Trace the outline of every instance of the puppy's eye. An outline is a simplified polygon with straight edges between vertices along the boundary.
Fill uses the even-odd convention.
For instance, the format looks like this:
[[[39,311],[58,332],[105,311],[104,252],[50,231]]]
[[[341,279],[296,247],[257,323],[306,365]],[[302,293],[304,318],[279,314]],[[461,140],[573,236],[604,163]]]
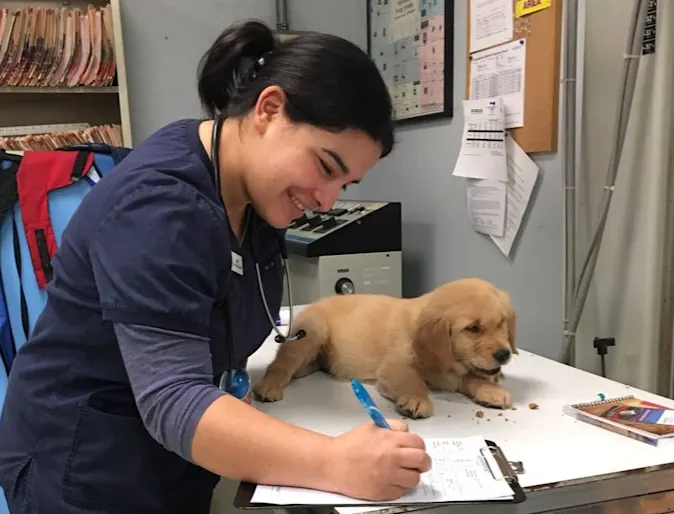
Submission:
[[[471,324],[466,327],[465,330],[474,334],[476,334],[480,333],[481,330],[479,325],[475,323],[473,324]]]

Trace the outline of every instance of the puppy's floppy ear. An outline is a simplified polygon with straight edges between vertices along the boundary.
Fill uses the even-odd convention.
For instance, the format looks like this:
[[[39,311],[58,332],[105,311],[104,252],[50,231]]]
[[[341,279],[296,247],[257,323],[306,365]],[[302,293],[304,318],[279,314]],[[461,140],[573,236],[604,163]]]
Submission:
[[[437,362],[439,359],[445,361],[452,353],[451,343],[452,329],[451,322],[447,317],[442,315],[433,309],[427,308],[421,312],[417,321],[416,329],[414,334],[413,349],[418,359],[425,362]]]
[[[506,315],[506,322],[508,330],[508,341],[511,348],[511,352],[517,356],[519,353],[516,346],[516,328],[517,314],[511,299],[507,293],[501,291],[501,296],[505,305]]]

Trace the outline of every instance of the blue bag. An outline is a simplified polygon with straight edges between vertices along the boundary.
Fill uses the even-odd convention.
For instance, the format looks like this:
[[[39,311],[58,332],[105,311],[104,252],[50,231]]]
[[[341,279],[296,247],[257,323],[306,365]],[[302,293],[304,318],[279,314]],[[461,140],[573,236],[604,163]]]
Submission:
[[[4,368],[0,368],[0,406],[4,403],[4,399],[6,394],[8,377],[5,372]],[[9,514],[9,510],[8,506],[6,502],[5,496],[2,488],[0,486],[0,514]]]

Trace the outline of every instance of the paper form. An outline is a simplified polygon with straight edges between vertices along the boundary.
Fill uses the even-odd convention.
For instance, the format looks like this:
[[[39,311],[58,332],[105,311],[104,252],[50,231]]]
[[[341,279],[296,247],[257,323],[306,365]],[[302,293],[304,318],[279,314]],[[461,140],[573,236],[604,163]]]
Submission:
[[[461,149],[454,168],[453,175],[461,177],[495,180],[504,182],[508,181],[506,162],[505,135],[505,115],[502,100],[498,99],[470,100],[464,100],[463,104],[464,118],[464,126]]]
[[[489,235],[500,236],[504,235],[506,203],[506,183],[502,181],[474,179],[469,179],[467,190],[467,205],[470,221],[475,231]]]
[[[425,439],[426,449],[432,460],[432,469],[422,475],[420,484],[397,500],[388,503],[405,504],[468,501],[485,501],[514,498],[513,491],[503,476],[483,437],[474,436],[458,439]],[[257,486],[250,503],[263,503],[281,505],[297,504],[302,505],[330,505],[377,504],[370,502],[337,494],[301,488],[270,486]]]
[[[539,173],[539,166],[526,154],[512,137],[508,136],[506,140],[508,175],[508,181],[506,189],[506,202],[505,229],[503,237],[489,236],[505,256],[509,256],[515,239],[518,233]]]
[[[512,0],[470,0],[470,48],[469,52],[472,53],[493,46],[508,42],[513,38],[513,31],[514,27],[513,18],[513,7]]]
[[[498,97],[502,99],[505,110],[505,128],[521,127],[524,123],[524,101],[526,54],[526,39],[520,39],[515,41],[471,55],[471,64],[470,69],[471,77],[469,98],[474,100]]]

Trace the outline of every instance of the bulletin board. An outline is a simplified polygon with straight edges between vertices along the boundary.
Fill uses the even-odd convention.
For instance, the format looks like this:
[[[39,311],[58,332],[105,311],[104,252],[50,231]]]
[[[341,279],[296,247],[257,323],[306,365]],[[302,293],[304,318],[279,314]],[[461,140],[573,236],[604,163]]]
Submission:
[[[393,104],[395,121],[401,123],[453,116],[453,106],[454,0],[367,0],[368,52],[386,82]]]
[[[551,6],[520,17],[515,16],[517,0],[513,0],[513,35],[511,43],[524,38],[526,45],[526,52],[525,56],[523,126],[510,129],[509,133],[526,153],[557,151],[560,74],[560,65],[562,18],[562,0],[551,0]],[[469,99],[471,90],[471,58],[470,47],[471,35],[470,10],[471,0],[466,0],[468,14],[466,26],[467,31],[466,86],[465,98]]]

